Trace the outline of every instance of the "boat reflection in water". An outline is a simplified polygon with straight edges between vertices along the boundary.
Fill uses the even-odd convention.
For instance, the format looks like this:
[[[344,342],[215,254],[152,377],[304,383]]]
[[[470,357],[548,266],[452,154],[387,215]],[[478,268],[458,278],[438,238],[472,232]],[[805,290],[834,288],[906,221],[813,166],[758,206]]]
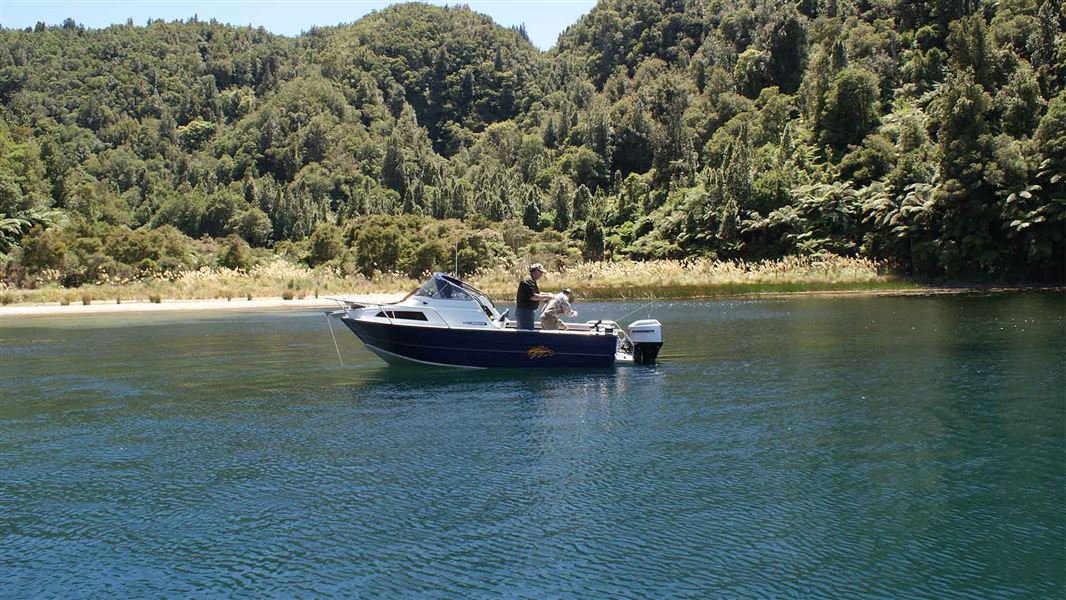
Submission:
[[[335,298],[343,307],[329,315],[341,320],[369,349],[390,364],[415,364],[465,368],[604,367],[628,364],[653,364],[662,345],[661,324],[653,319],[635,321],[626,330],[613,321],[601,320],[567,324],[568,330],[543,330],[518,330],[516,322],[507,318],[508,311],[499,312],[488,295],[459,279],[443,273],[434,273],[423,285],[399,302],[392,304],[367,304]]]

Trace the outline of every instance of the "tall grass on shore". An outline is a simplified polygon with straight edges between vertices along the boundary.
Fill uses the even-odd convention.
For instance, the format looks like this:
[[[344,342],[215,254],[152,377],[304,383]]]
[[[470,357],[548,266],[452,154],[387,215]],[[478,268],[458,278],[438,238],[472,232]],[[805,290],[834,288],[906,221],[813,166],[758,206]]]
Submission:
[[[541,284],[546,291],[571,287],[583,299],[686,298],[760,293],[833,290],[892,289],[911,287],[909,283],[894,278],[883,263],[861,258],[795,256],[773,261],[747,262],[717,261],[709,259],[600,262],[583,263],[555,270]],[[61,303],[80,298],[113,298],[120,302],[156,302],[160,299],[300,298],[314,295],[329,296],[408,292],[421,281],[394,272],[369,277],[340,275],[335,269],[325,268],[312,269],[279,259],[256,266],[247,272],[222,268],[183,272],[176,276],[145,278],[129,281],[107,281],[74,289],[56,286],[33,289],[0,289],[0,303]],[[467,279],[499,301],[508,302],[513,296],[516,282],[524,272],[525,263],[497,267],[471,275]]]
[[[148,302],[157,303],[168,300],[254,299],[291,298],[310,296],[316,288],[325,296],[403,291],[409,289],[413,280],[397,274],[386,274],[370,279],[361,276],[343,277],[328,268],[313,269],[277,258],[246,271],[223,268],[205,269],[123,281],[107,280],[73,289],[54,285],[31,289],[0,288],[0,304],[55,303],[90,295],[94,298],[113,298],[122,302]]]
[[[879,289],[897,289],[911,285],[892,276],[886,266],[876,261],[860,258],[848,258],[829,255],[820,257],[802,256],[787,257],[782,260],[750,262],[701,259],[581,263],[549,274],[540,284],[546,291],[569,287],[583,299],[689,298],[777,292]],[[494,297],[507,298],[514,294],[515,283],[523,272],[522,267],[507,269],[496,269],[473,276],[470,282]]]

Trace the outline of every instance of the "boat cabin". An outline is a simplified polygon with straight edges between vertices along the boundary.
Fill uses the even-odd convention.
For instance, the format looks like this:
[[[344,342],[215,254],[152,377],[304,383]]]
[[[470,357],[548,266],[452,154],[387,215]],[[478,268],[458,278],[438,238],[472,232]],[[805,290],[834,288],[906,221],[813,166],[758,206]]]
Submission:
[[[425,283],[398,303],[379,306],[377,313],[363,317],[398,324],[439,328],[504,328],[506,319],[506,312],[500,313],[487,294],[460,280],[444,273],[434,273]]]

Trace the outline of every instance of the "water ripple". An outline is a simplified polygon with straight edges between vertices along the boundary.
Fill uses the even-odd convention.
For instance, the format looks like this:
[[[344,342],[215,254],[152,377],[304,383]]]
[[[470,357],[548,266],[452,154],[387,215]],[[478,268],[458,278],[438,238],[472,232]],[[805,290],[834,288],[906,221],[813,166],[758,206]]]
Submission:
[[[1064,407],[1050,390],[1063,389],[1062,318],[1032,297],[1009,307],[987,298],[953,310],[956,299],[840,301],[674,303],[656,315],[668,325],[668,350],[657,368],[575,373],[424,373],[387,370],[354,345],[344,347],[346,367],[340,368],[320,315],[275,314],[190,322],[146,321],[130,329],[101,326],[72,330],[62,342],[45,326],[5,329],[0,350],[0,458],[6,466],[0,485],[0,594],[5,598],[75,596],[619,597],[908,597],[973,598],[1061,596],[1064,589]],[[1018,311],[1057,330],[999,326]],[[611,315],[622,307],[603,305],[592,308]]]

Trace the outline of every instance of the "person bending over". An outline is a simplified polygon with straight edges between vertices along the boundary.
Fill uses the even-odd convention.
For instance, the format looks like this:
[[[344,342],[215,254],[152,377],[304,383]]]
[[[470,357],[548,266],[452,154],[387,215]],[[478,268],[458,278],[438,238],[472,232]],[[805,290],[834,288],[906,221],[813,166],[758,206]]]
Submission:
[[[565,316],[577,316],[577,311],[572,309],[571,304],[573,300],[573,295],[570,289],[568,288],[552,297],[541,313],[541,322],[542,330],[566,330],[567,326],[561,319]]]

